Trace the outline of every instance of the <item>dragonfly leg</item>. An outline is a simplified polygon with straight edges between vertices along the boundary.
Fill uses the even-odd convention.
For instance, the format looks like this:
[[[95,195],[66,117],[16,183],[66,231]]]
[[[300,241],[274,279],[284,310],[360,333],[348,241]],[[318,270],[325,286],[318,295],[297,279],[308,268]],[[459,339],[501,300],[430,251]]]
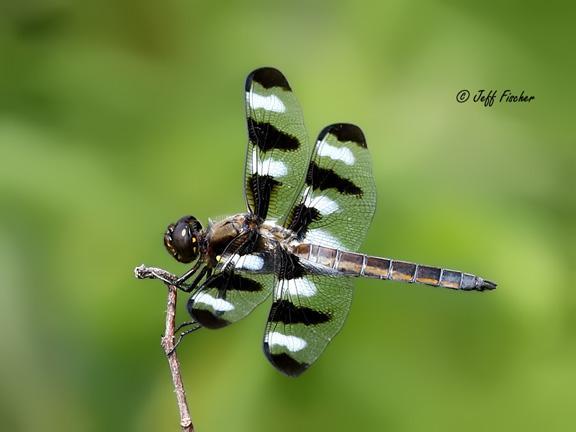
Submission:
[[[183,283],[179,284],[181,285],[176,285],[178,288],[185,292],[190,292],[195,288],[196,288],[204,276],[210,277],[211,273],[212,273],[212,269],[204,266],[200,272],[191,284],[187,285]],[[188,276],[189,277],[192,275]]]
[[[191,322],[186,322],[181,324],[178,328],[178,330],[184,327],[189,326],[193,326],[193,327],[181,333],[180,334],[174,346],[167,354],[168,356],[172,354],[177,348],[182,341],[185,336],[198,330],[203,327],[200,324],[194,321],[189,321]]]
[[[173,286],[174,285],[180,288],[180,287],[184,285],[184,282],[191,278],[198,270],[201,267],[202,263],[199,259],[191,269],[190,269],[173,282]]]
[[[195,321],[187,321],[182,323],[174,330],[175,333],[179,332],[182,328],[193,325],[198,323]]]

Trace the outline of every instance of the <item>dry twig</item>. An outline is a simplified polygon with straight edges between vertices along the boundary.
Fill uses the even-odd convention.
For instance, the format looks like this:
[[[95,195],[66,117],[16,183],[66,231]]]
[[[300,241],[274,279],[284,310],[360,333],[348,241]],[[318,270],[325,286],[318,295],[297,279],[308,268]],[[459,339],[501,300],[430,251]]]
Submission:
[[[180,367],[175,348],[174,334],[175,332],[175,321],[177,297],[177,287],[169,283],[177,280],[176,276],[161,269],[142,265],[134,269],[136,277],[140,279],[160,279],[165,283],[168,289],[168,293],[165,328],[164,335],[161,340],[161,345],[167,357],[171,373],[179,410],[181,430],[184,432],[194,432],[194,428],[190,414],[185,392],[180,371]]]

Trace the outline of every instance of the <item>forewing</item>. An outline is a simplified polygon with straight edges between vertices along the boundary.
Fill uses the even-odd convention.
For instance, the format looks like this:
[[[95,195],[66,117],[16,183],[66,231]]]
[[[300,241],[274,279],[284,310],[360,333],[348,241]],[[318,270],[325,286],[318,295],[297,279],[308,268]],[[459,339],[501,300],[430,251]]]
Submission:
[[[274,291],[274,300],[267,322],[264,339],[264,351],[269,361],[280,371],[290,376],[298,376],[308,368],[322,353],[330,341],[340,330],[350,309],[353,293],[350,279],[342,278],[316,272],[313,268],[307,268],[295,256],[285,253]]]
[[[308,140],[300,106],[287,81],[281,72],[272,68],[261,68],[252,72],[248,77],[246,83],[246,114],[249,140],[247,150],[245,170],[245,193],[248,210],[264,219],[269,219],[281,224],[284,222],[297,197],[303,183],[311,150]]]
[[[356,251],[364,239],[373,217],[376,205],[376,191],[372,172],[371,161],[365,138],[360,128],[354,125],[341,123],[328,126],[322,130],[317,140],[308,168],[304,187],[300,195],[299,202],[293,209],[286,226],[296,232],[300,241],[346,250]]]
[[[271,260],[271,256],[265,253],[251,253],[246,255],[232,254],[226,264],[217,268],[215,274],[207,279],[190,298],[187,306],[192,318],[205,327],[214,329],[224,327],[241,319],[250,313],[253,309],[267,298],[272,291],[276,279],[272,272],[273,266]]]

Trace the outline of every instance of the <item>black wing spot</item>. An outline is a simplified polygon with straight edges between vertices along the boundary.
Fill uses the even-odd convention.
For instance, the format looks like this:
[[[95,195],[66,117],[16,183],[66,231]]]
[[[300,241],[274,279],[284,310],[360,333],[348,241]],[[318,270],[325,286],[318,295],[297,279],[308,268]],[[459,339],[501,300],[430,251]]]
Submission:
[[[295,232],[298,238],[301,239],[304,237],[307,231],[310,224],[317,221],[321,219],[321,215],[319,211],[314,207],[308,207],[303,204],[298,204],[300,205],[295,206],[292,212],[291,218],[291,222],[289,228],[290,229]]]
[[[259,122],[249,117],[247,118],[249,139],[252,144],[258,146],[259,149],[264,152],[274,149],[278,149],[288,151],[296,151],[300,146],[299,140],[295,137],[278,129],[273,125],[267,122]]]
[[[253,210],[256,216],[262,219],[265,219],[268,212],[270,201],[273,191],[283,184],[268,175],[260,175],[256,173],[250,176],[248,180],[248,185],[252,193],[255,208]]]
[[[268,359],[278,370],[287,375],[293,377],[299,376],[302,373],[309,367],[309,364],[303,362],[299,362],[291,357],[287,353],[275,354],[270,353],[268,344],[264,342],[264,350],[265,354]]]
[[[333,188],[342,194],[351,195],[355,195],[359,197],[363,195],[363,190],[350,180],[339,175],[334,170],[321,167],[315,162],[313,161],[310,165],[306,178],[306,184],[310,186],[315,190],[324,190]]]
[[[314,325],[328,322],[331,318],[331,314],[324,312],[315,310],[308,307],[300,306],[296,306],[291,302],[287,300],[278,300],[273,303],[270,314],[269,320],[272,322],[281,322],[285,324],[294,324],[301,323],[307,325]]]
[[[322,140],[326,134],[330,134],[336,137],[338,141],[343,142],[353,142],[359,146],[363,148],[367,148],[367,145],[365,137],[361,129],[355,125],[351,124],[341,123],[331,125],[324,128],[319,135],[319,140]]]
[[[278,255],[278,259],[280,260],[279,266],[278,277],[283,280],[288,280],[300,278],[308,274],[308,273],[304,267],[300,262],[300,259],[295,255],[291,253],[288,253],[278,247],[277,251]]]
[[[193,297],[191,297],[187,304],[187,308],[189,313],[194,320],[204,327],[211,329],[217,329],[222,328],[230,324],[230,322],[219,317],[215,315],[211,312],[207,310],[203,309],[195,309]]]
[[[262,285],[256,281],[248,278],[243,277],[240,275],[232,273],[221,273],[210,279],[206,286],[209,288],[215,288],[221,290],[232,291],[232,290],[248,292],[255,292],[262,291],[263,289]]]
[[[290,91],[291,89],[287,80],[281,72],[274,68],[268,67],[264,67],[255,70],[247,77],[245,89],[246,91],[250,91],[252,81],[256,82],[266,89],[274,87],[280,87],[285,90]]]

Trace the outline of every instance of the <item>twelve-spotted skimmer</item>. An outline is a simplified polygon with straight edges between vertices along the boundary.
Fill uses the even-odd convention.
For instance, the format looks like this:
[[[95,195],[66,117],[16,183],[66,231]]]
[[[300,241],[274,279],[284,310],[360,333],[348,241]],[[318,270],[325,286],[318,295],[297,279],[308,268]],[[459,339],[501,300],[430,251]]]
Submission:
[[[366,234],[375,210],[376,192],[366,140],[360,128],[351,124],[340,123],[328,126],[321,131],[313,148],[308,141],[300,107],[285,77],[275,68],[260,68],[249,74],[246,83],[246,109],[249,140],[247,149],[244,184],[247,211],[210,224],[205,229],[194,216],[186,216],[169,226],[164,237],[165,246],[175,259],[184,263],[196,262],[175,284],[190,295],[188,309],[197,327],[220,328],[241,320],[272,293],[273,300],[264,335],[264,351],[269,361],[280,371],[292,377],[301,374],[317,359],[342,326],[350,308],[353,294],[352,277],[366,277],[425,284],[467,291],[495,289],[496,284],[471,274],[396,260],[370,256],[357,252]],[[190,284],[184,283],[194,275],[195,279]]]

